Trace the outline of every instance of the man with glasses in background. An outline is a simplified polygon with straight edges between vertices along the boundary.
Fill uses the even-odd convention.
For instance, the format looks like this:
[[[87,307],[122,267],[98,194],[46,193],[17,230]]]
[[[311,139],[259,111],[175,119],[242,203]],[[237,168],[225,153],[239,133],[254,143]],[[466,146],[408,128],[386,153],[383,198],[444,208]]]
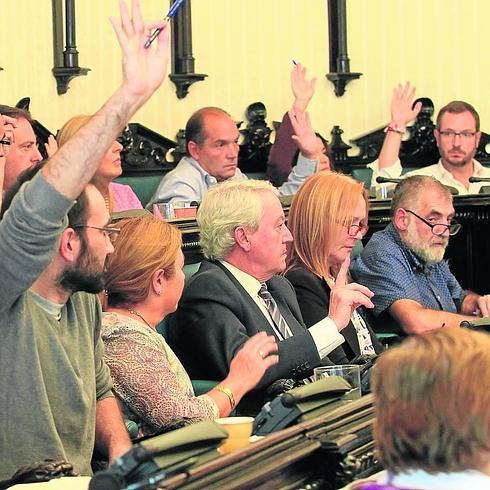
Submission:
[[[12,187],[18,177],[23,171],[36,165],[42,160],[42,156],[37,146],[35,134],[32,125],[32,119],[30,113],[26,110],[21,109],[4,105],[0,105],[0,113],[16,120],[16,125],[13,131],[13,139],[10,145],[10,150],[6,158],[4,166],[4,171],[2,188],[5,192]]]
[[[386,130],[386,135],[378,161],[369,165],[383,177],[391,178],[408,177],[414,175],[430,175],[439,180],[442,184],[455,188],[460,195],[479,193],[481,187],[488,184],[482,182],[470,182],[470,177],[477,177],[490,178],[490,168],[483,167],[474,157],[481,138],[479,115],[472,105],[463,101],[453,101],[441,108],[437,116],[436,127],[434,134],[441,158],[438,163],[411,171],[401,176],[402,169],[398,156],[403,135],[409,122],[415,118],[420,110],[421,104],[411,105],[416,91],[408,82],[403,88],[400,84],[394,91],[391,106],[391,121]]]
[[[351,267],[353,278],[373,291],[374,315],[382,319],[387,315],[395,320],[406,334],[418,334],[441,327],[458,326],[462,320],[472,320],[476,316],[489,316],[490,306],[490,297],[463,290],[443,259],[450,236],[456,234],[462,226],[453,220],[455,212],[450,191],[435,177],[416,175],[402,180],[395,189],[391,207],[391,223],[383,230],[374,234],[359,257],[354,261]]]

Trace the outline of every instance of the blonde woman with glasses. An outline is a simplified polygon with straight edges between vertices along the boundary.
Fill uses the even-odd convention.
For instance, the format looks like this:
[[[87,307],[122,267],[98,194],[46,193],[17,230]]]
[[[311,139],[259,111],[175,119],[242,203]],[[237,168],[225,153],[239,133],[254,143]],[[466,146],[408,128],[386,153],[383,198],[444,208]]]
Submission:
[[[309,178],[303,185],[293,199],[288,218],[288,225],[293,237],[293,242],[288,250],[286,276],[295,289],[303,318],[307,327],[313,325],[320,319],[324,317],[329,307],[330,293],[342,264],[349,260],[357,241],[361,240],[367,231],[368,197],[363,185],[350,177],[339,173],[318,173]],[[365,313],[359,308],[353,312],[350,323],[342,332],[346,341],[329,354],[329,359],[336,364],[347,363],[359,355],[374,355],[382,351],[382,347],[368,323]]]

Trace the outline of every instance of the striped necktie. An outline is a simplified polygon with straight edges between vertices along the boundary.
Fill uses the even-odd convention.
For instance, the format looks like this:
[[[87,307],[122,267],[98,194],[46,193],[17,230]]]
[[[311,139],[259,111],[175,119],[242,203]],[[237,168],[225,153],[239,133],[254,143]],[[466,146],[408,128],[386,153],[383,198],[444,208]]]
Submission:
[[[282,339],[287,339],[293,335],[286,321],[283,317],[279,310],[276,302],[268,290],[265,283],[261,283],[261,286],[258,294],[263,300],[269,312],[275,326],[282,337]]]

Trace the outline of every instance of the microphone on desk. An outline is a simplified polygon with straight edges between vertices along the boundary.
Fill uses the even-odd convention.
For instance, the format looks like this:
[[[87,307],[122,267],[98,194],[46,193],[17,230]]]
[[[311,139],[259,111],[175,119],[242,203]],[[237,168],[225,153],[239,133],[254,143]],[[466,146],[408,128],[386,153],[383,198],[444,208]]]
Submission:
[[[377,184],[378,183],[395,183],[397,184],[403,180],[405,179],[400,178],[388,178],[380,176],[379,175],[376,179]],[[445,185],[445,187],[449,190],[452,195],[457,195],[459,194],[458,190],[454,187]],[[470,177],[470,183],[472,180],[471,179]],[[490,181],[490,178],[487,180]]]
[[[388,178],[380,176],[379,175],[376,179],[376,182],[379,183],[393,183],[397,184],[403,179],[399,178]]]
[[[471,183],[486,182],[490,182],[490,177],[475,177],[473,176],[469,178],[469,182]]]

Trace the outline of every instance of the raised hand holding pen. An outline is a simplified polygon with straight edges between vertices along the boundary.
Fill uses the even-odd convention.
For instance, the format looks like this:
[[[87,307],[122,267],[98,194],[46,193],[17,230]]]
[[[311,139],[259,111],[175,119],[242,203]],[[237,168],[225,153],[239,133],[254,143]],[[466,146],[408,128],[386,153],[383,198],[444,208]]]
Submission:
[[[183,4],[184,0],[176,0],[172,5],[164,19],[165,24],[171,21],[170,20],[176,13],[182,4]],[[146,49],[150,47],[154,40],[158,37],[160,33],[163,29],[163,27],[155,29],[146,42],[145,41],[144,48]]]
[[[161,84],[166,75],[169,53],[169,37],[170,25],[164,21],[150,22],[145,22],[142,17],[139,0],[133,0],[132,4],[131,15],[125,2],[120,0],[120,20],[111,17],[111,22],[118,38],[123,55],[123,87],[134,95],[143,97],[139,102],[140,107]],[[164,32],[159,38],[157,48],[150,50],[143,49],[144,40],[156,27]]]

